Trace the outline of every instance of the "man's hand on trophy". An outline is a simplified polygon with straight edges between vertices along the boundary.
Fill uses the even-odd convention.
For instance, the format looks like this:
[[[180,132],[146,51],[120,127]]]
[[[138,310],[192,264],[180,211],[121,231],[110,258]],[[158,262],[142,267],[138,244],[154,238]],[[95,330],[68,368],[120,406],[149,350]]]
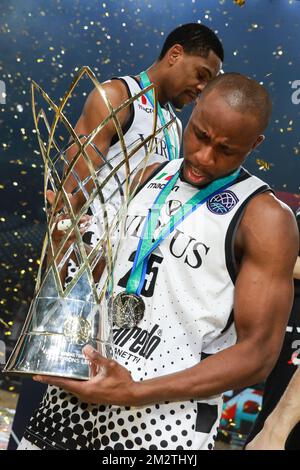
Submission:
[[[52,233],[52,239],[55,244],[59,244],[65,236],[65,231],[69,229],[72,225],[72,220],[66,215],[61,214],[56,218],[55,227]],[[82,235],[88,228],[92,222],[93,217],[86,214],[80,218],[79,223],[79,230]],[[49,204],[53,206],[56,197],[55,193],[51,190],[47,190],[46,194]],[[75,197],[71,194],[67,194],[70,203],[75,213],[77,206],[77,202]],[[67,248],[74,242],[76,238],[74,232],[71,232],[68,241]]]
[[[60,216],[57,220],[55,227],[52,233],[52,238],[54,245],[58,246],[65,237],[65,233],[72,225],[72,221],[65,216]],[[88,215],[83,215],[79,221],[79,231],[82,236],[89,227],[93,221],[93,217]],[[64,253],[76,240],[76,235],[74,230],[72,230],[69,236],[64,245]]]
[[[69,202],[75,215],[76,215],[81,208],[83,204],[83,202],[79,196],[79,194],[74,195],[71,193],[67,193],[67,197]],[[55,208],[55,214],[57,214],[61,212],[67,207],[66,205],[66,201],[64,201],[62,196],[61,194],[56,203]],[[46,193],[46,197],[48,202],[51,207],[54,206],[56,197],[56,193],[55,192],[51,190],[47,190]]]
[[[123,406],[130,406],[135,405],[133,390],[138,383],[134,382],[129,371],[115,361],[107,359],[102,356],[93,348],[89,344],[83,348],[83,352],[90,363],[92,378],[87,381],[81,381],[49,376],[35,376],[32,378],[36,381],[45,383],[59,387],[77,396],[82,402],[98,404],[107,404]]]
[[[66,232],[72,225],[72,220],[66,215],[62,213],[58,213],[54,219],[54,226],[51,232],[52,248],[54,249],[48,250],[47,261],[48,264],[52,262],[52,257],[54,257],[57,265],[61,261],[71,246],[73,246],[77,239],[75,230],[73,229],[66,237]],[[81,217],[78,222],[79,233],[82,235],[87,231],[94,218],[86,214]],[[49,190],[45,194],[50,205],[53,205],[56,197],[56,195],[53,191]],[[60,276],[63,283],[66,276],[66,262],[60,272]],[[73,208],[77,203],[72,194],[67,194],[68,198]],[[71,259],[77,260],[73,251],[70,256]],[[88,245],[84,244],[87,253],[91,250]],[[60,255],[56,256],[59,249],[60,249]]]

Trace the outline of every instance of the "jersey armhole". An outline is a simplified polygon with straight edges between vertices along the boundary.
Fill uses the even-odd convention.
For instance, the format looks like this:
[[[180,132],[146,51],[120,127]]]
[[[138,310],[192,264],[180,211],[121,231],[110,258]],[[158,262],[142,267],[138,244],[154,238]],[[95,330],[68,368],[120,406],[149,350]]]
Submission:
[[[242,218],[245,209],[247,205],[254,196],[267,192],[273,192],[271,188],[267,185],[263,185],[251,194],[248,197],[242,204],[233,218],[231,222],[227,231],[225,242],[225,249],[226,267],[233,284],[235,285],[236,280],[238,272],[237,267],[237,262],[235,256],[234,244],[235,240],[236,233]],[[232,309],[228,318],[227,324],[221,332],[222,335],[230,328],[234,321],[234,309]],[[247,179],[246,175],[250,176],[248,172],[245,172],[242,176],[242,180]]]
[[[235,246],[234,248],[236,234],[242,218],[245,209],[250,200],[257,195],[262,193],[269,192],[274,193],[274,191],[266,184],[259,188],[247,197],[241,205],[232,219],[228,228],[225,240],[225,252],[226,264],[227,270],[232,281],[234,285],[235,284],[238,272],[237,267],[237,263],[235,255]]]
[[[134,120],[135,112],[133,103],[131,103],[130,106],[130,113],[129,118],[125,124],[122,128],[123,136],[127,133],[131,126]],[[119,80],[123,82],[126,87],[128,95],[129,100],[132,96],[129,87],[126,81],[122,78],[116,77],[112,77],[112,80]],[[110,147],[114,145],[119,142],[119,137],[117,133],[117,131],[112,138],[111,140]]]

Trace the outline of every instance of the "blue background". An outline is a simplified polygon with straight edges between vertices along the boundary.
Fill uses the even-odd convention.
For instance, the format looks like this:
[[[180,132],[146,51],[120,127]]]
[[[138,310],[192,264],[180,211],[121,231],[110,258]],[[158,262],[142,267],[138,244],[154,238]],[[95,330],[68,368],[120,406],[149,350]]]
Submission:
[[[247,0],[242,8],[232,0],[151,0],[147,1],[131,0],[106,1],[86,0],[25,0],[1,0],[0,5],[0,79],[6,84],[6,104],[0,104],[1,154],[0,193],[0,244],[1,256],[0,293],[0,337],[13,342],[17,334],[18,326],[24,319],[33,290],[34,281],[44,230],[43,200],[42,196],[43,172],[42,162],[34,129],[31,109],[30,80],[34,79],[44,88],[55,102],[63,95],[79,67],[89,65],[101,81],[115,75],[136,74],[154,62],[168,33],[181,23],[201,21],[216,31],[223,42],[225,50],[224,70],[242,72],[262,82],[270,91],[274,106],[273,119],[266,134],[267,140],[247,162],[247,168],[264,179],[278,191],[299,192],[300,148],[300,104],[292,104],[292,82],[300,79],[300,0]],[[68,111],[68,116],[74,125],[91,85],[86,81],[79,87]],[[187,108],[179,115],[186,124],[191,108]]]

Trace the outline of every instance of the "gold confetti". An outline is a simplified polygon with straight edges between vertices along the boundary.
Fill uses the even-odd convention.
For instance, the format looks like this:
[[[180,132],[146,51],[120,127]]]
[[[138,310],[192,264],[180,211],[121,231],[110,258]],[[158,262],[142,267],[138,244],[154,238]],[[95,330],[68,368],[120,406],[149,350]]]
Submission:
[[[0,318],[0,323],[2,324],[7,328],[9,328],[9,326],[5,321]],[[4,304],[5,302],[5,298],[3,302],[1,299],[1,304]]]
[[[300,105],[296,106],[291,103],[292,81],[300,79],[297,75],[296,60],[292,38],[297,38],[297,19],[300,13],[300,1],[287,1],[280,18],[275,13],[270,0],[255,11],[255,2],[220,0],[216,2],[218,8],[210,8],[209,1],[183,0],[177,4],[178,12],[169,7],[170,2],[141,2],[134,0],[117,2],[101,0],[95,9],[91,6],[93,2],[70,2],[71,6],[65,17],[66,21],[56,21],[63,16],[63,1],[41,2],[41,6],[34,12],[27,8],[18,30],[16,20],[20,20],[20,13],[14,6],[15,2],[10,2],[10,9],[1,9],[1,30],[11,47],[11,64],[6,61],[5,54],[0,60],[0,79],[6,83],[7,94],[0,90],[0,100],[6,100],[5,106],[0,104],[0,125],[4,135],[1,144],[3,169],[0,180],[0,193],[7,206],[0,216],[1,244],[5,261],[0,261],[2,272],[0,295],[1,314],[0,325],[0,336],[13,346],[13,338],[9,335],[4,336],[4,332],[12,329],[13,324],[10,320],[16,318],[14,329],[18,328],[28,308],[38,264],[39,248],[44,230],[42,209],[43,199],[39,185],[43,177],[42,159],[32,132],[32,119],[30,97],[30,75],[49,91],[49,96],[54,96],[60,83],[74,76],[74,68],[90,62],[101,80],[109,79],[111,75],[134,75],[139,72],[141,64],[148,65],[148,59],[158,52],[171,27],[167,22],[162,26],[154,22],[148,14],[170,19],[170,24],[178,24],[177,13],[185,15],[187,8],[194,21],[216,27],[226,46],[225,55],[228,59],[228,71],[233,64],[236,71],[241,66],[244,73],[264,83],[276,103],[273,114],[273,119],[265,145],[266,155],[278,163],[274,172],[274,163],[264,161],[264,157],[254,160],[255,174],[261,174],[276,188],[284,188],[288,191],[300,191],[297,179],[300,163],[299,121]],[[263,62],[255,69],[253,52],[263,56]],[[56,136],[59,143],[65,142],[62,132]],[[89,90],[79,93],[82,102],[88,94]],[[295,21],[291,21],[291,9],[295,14]],[[284,83],[282,89],[280,80],[289,77]],[[220,431],[225,437],[229,432]],[[237,432],[233,424],[230,429]]]
[[[256,159],[256,162],[259,166],[259,170],[262,171],[262,170],[265,171],[270,170],[270,169],[272,165],[272,164],[269,163],[261,159]]]

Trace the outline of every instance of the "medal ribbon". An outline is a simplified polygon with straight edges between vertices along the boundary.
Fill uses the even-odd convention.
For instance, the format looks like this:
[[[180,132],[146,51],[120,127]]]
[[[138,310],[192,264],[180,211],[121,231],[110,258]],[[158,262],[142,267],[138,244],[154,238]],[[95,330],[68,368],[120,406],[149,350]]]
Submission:
[[[167,146],[168,155],[170,160],[174,159],[179,158],[179,146],[177,133],[174,130],[173,132],[175,140],[175,151],[173,148],[168,128],[166,126],[163,130]],[[141,80],[142,87],[145,88],[151,84],[147,73],[142,71],[139,75]],[[158,101],[157,103],[157,112],[160,120],[161,126],[165,126],[166,122],[162,109]],[[151,105],[154,110],[154,90],[152,89],[145,93]],[[176,120],[174,124],[176,126]]]
[[[153,241],[153,235],[155,231],[162,207],[175,185],[181,172],[178,170],[159,193],[148,213],[138,245],[130,275],[126,285],[126,292],[139,295],[143,287],[146,274],[148,258],[157,247],[176,227],[199,207],[212,197],[223,191],[233,183],[238,177],[240,172],[240,168],[231,174],[222,178],[218,179],[214,181],[204,188],[200,190],[183,205],[169,220],[165,227],[163,227],[157,238]]]

